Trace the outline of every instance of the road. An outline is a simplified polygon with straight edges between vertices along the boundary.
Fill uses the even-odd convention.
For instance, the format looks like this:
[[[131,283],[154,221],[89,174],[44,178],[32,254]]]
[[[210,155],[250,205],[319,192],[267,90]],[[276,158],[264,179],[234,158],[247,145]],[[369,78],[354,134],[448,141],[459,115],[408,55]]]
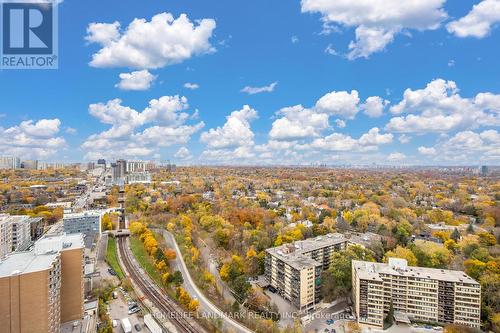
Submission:
[[[94,190],[96,188],[103,185],[104,183],[105,170],[101,175],[96,178],[95,183],[93,186],[89,186],[85,192],[81,195],[75,199],[73,206],[73,210],[77,211],[83,209],[84,209],[89,205],[91,197],[91,194]]]
[[[204,295],[198,288],[194,282],[186,266],[179,248],[175,239],[171,233],[165,230],[162,230],[164,238],[169,244],[173,246],[176,253],[175,265],[178,270],[181,271],[184,281],[184,287],[193,298],[195,295],[200,303],[200,309],[203,314],[208,317],[209,316],[213,318],[219,318],[223,320],[223,325],[226,330],[241,333],[252,333],[253,331],[249,329],[242,324],[229,317],[221,310],[209,300]]]

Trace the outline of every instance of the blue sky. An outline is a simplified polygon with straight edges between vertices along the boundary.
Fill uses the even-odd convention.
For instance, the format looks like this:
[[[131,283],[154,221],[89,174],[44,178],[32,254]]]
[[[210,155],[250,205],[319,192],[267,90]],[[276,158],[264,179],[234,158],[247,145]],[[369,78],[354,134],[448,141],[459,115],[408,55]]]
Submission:
[[[500,160],[500,67],[498,63],[500,48],[500,0],[466,1],[422,0],[412,6],[400,1],[305,0],[301,1],[85,1],[65,0],[59,6],[59,70],[0,70],[0,152],[45,160],[82,161],[103,157],[171,160],[181,164],[368,164],[498,164]],[[142,20],[129,27],[135,18]]]

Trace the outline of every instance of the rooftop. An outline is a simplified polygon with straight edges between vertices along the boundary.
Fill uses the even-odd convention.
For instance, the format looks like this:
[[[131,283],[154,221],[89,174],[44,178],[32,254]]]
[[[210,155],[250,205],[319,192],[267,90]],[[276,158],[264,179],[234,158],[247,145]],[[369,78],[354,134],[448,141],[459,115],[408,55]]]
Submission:
[[[404,259],[389,258],[389,263],[381,263],[352,260],[352,264],[360,279],[376,281],[383,281],[383,280],[380,274],[386,274],[390,275],[412,277],[442,281],[466,283],[471,284],[478,284],[478,282],[473,279],[462,271],[458,271],[441,269],[430,268],[411,266],[407,266],[407,261]]]
[[[60,251],[71,249],[82,248],[84,247],[82,235],[80,234],[70,234],[72,235],[60,234],[62,235],[49,236],[45,236],[35,243],[34,248],[29,251],[21,252],[14,252],[7,256],[4,260],[0,262],[0,277],[4,277],[19,274],[25,274],[44,270],[49,268],[59,255]]]
[[[90,210],[86,211],[78,213],[72,213],[64,214],[64,215],[63,219],[74,218],[93,217],[101,216],[102,212],[97,210]]]
[[[282,260],[294,268],[301,270],[301,269],[313,266],[322,266],[322,264],[306,256],[307,253],[330,246],[346,242],[345,238],[342,234],[336,233],[331,233],[326,235],[286,244],[276,247],[267,249],[266,252]]]

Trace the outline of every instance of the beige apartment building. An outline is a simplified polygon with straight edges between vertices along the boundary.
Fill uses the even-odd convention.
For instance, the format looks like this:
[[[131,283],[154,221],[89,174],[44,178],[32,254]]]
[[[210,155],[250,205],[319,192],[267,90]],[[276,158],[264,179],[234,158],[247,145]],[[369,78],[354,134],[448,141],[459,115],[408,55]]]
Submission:
[[[328,234],[326,235],[317,237],[271,248],[266,250],[265,267],[265,277],[270,286],[276,289],[278,293],[295,306],[298,310],[306,312],[313,309],[321,300],[321,272],[325,269],[329,268],[333,251],[338,251],[346,248],[347,241],[342,234]]]
[[[2,333],[59,333],[61,329],[61,323],[81,319],[83,315],[83,289],[84,249],[83,236],[80,234],[64,235],[46,236],[39,240],[31,251],[11,253],[5,260],[0,262],[0,320]]]
[[[427,268],[408,266],[406,260],[402,259],[390,258],[388,263],[379,263],[359,261],[352,261],[352,295],[358,323],[383,329],[383,323],[392,303],[395,318],[423,322],[436,322],[442,324],[453,323],[476,328],[480,328],[481,287],[479,283],[461,271]]]

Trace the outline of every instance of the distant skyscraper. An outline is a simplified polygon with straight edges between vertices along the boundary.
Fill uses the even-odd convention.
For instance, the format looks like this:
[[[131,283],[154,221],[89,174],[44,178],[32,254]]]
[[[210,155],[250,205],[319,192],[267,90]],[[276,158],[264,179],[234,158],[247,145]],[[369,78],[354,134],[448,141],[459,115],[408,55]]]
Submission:
[[[102,168],[106,169],[106,160],[104,159],[98,159],[97,164],[98,167],[102,167]]]
[[[484,165],[482,166],[481,167],[481,174],[482,176],[486,176],[488,174],[489,170],[488,166]]]
[[[38,160],[23,160],[21,164],[21,167],[25,169],[29,169],[36,170],[38,169]]]
[[[18,157],[8,156],[0,156],[0,169],[16,169],[21,167],[20,159]]]

